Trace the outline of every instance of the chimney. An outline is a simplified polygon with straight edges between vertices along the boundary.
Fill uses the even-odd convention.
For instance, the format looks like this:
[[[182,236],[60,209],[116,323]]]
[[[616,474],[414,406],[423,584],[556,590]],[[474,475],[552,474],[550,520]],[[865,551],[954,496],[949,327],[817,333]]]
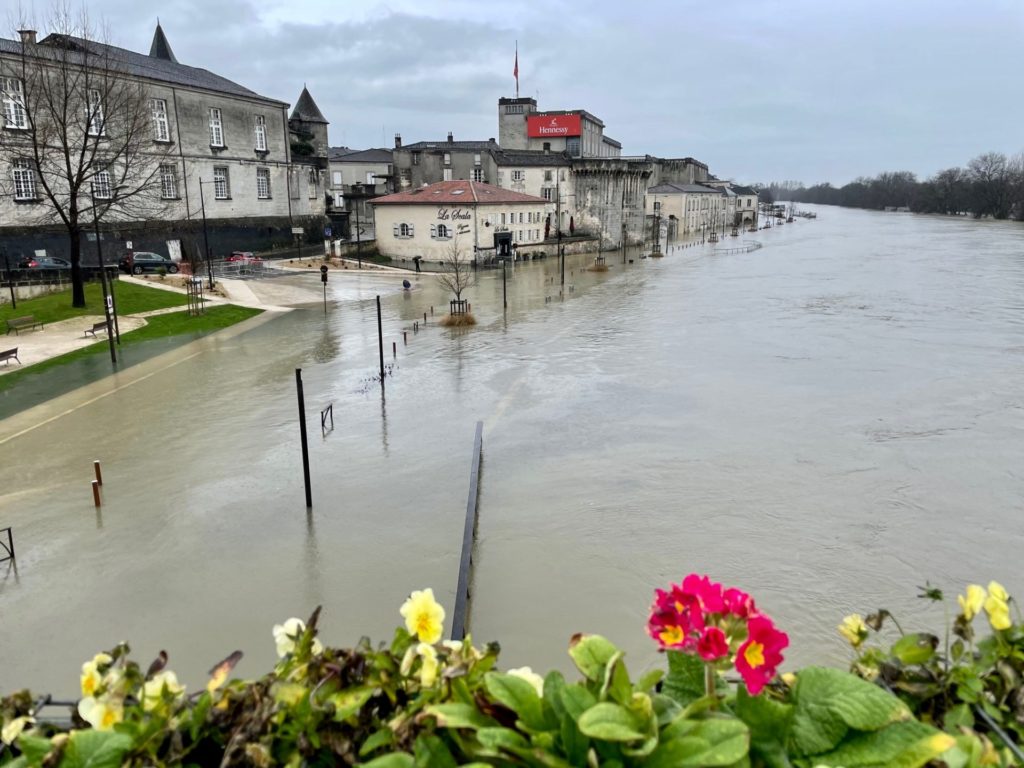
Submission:
[[[396,149],[402,147],[402,141],[400,133],[396,133],[394,139],[394,146]]]
[[[453,143],[454,141],[453,137],[453,133],[449,131],[447,137],[447,142],[449,143]]]
[[[18,30],[22,44],[29,44],[33,45],[37,43],[36,37],[37,33],[36,30],[28,29],[21,30]]]

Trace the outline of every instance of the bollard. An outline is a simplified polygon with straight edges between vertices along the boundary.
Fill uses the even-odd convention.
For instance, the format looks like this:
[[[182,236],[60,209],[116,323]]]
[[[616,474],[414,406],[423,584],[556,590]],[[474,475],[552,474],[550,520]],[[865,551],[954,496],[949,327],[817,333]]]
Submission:
[[[407,345],[407,332],[405,331],[403,331],[403,344]]]
[[[393,352],[393,357],[397,357],[397,347],[396,342],[392,342]]]
[[[424,313],[423,317],[423,321],[425,325],[427,321],[427,313]]]
[[[306,505],[308,509],[312,507],[311,485],[309,467],[307,434],[305,421],[303,384],[301,376],[301,368],[296,368],[295,373],[297,392],[297,400],[300,424],[300,436],[303,470],[303,474]]]
[[[98,484],[102,486],[103,482],[100,461],[95,459],[94,463],[94,467],[95,477]]]
[[[430,315],[433,316],[434,314],[434,308],[432,305],[430,308]]]
[[[92,483],[92,490],[93,494],[94,504],[97,508],[101,507],[101,502],[99,485],[100,485],[98,481],[94,480]]]
[[[467,311],[471,312],[472,310],[472,308],[471,303],[467,302]]]

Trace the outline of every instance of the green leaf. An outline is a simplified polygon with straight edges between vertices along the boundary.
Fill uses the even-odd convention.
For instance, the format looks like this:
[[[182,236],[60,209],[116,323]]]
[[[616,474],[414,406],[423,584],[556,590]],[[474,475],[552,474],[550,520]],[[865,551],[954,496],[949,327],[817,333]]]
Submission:
[[[787,754],[786,745],[793,715],[793,706],[773,700],[763,695],[751,696],[742,685],[738,687],[735,709],[737,716],[750,728],[751,738],[750,753],[768,768],[788,768],[791,764]]]
[[[942,724],[945,730],[949,732],[954,732],[961,727],[973,729],[975,722],[972,710],[967,704],[957,704],[946,711]]]
[[[609,640],[597,635],[575,635],[570,644],[569,654],[580,671],[589,681],[603,682],[607,665],[619,651]]]
[[[573,720],[577,722],[584,712],[588,710],[597,703],[596,697],[588,690],[579,684],[565,686],[561,693],[561,701],[564,708],[569,717]]]
[[[543,689],[543,701],[545,705],[549,707],[555,716],[559,721],[563,720],[567,715],[562,695],[566,687],[566,683],[561,673],[557,671],[552,671],[545,677]]]
[[[18,738],[16,742],[17,747],[22,753],[25,758],[27,763],[32,766],[40,766],[43,760],[53,747],[52,742],[48,739],[43,737],[35,736],[23,732]],[[2,756],[2,750],[0,750],[0,756]]]
[[[916,720],[908,720],[892,724],[876,732],[855,734],[843,742],[835,751],[813,757],[815,762],[848,768],[919,768],[956,745],[956,739]]]
[[[394,740],[394,733],[390,728],[384,727],[374,733],[365,740],[359,750],[359,757],[365,757],[381,747],[391,745]]]
[[[485,676],[484,681],[487,692],[496,700],[516,713],[519,718],[527,728],[538,730],[545,730],[545,725],[540,698],[532,685],[527,681],[519,677],[507,674],[495,672],[490,672]]]
[[[60,764],[61,768],[119,768],[123,757],[131,747],[132,741],[129,736],[112,731],[99,731],[91,729],[71,732]]]
[[[374,688],[358,688],[344,691],[333,695],[328,698],[335,710],[333,719],[337,722],[343,722],[357,713],[373,694]]]
[[[911,718],[911,712],[899,699],[876,686],[851,674],[821,667],[810,667],[799,672],[792,696],[795,706],[791,736],[792,751],[799,755],[818,755],[833,750],[843,739],[849,730],[874,731],[892,723]]]
[[[608,702],[603,702],[595,705],[581,715],[578,722],[579,729],[585,735],[595,739],[616,742],[625,742],[641,740],[645,738],[642,727],[635,716],[624,707]]]
[[[412,768],[415,764],[413,756],[407,753],[401,752],[394,752],[374,759],[367,763],[362,763],[362,768]]]
[[[669,671],[662,688],[662,692],[671,697],[684,707],[705,695],[705,663],[696,656],[678,651],[669,650],[667,654]]]
[[[640,677],[635,686],[636,691],[640,692],[649,693],[661,681],[664,676],[664,671],[660,669],[654,669],[647,672]]]
[[[746,725],[741,721],[731,718],[716,718],[700,721],[689,721],[683,736],[662,741],[654,752],[643,764],[647,768],[702,768],[706,766],[730,766],[744,759],[749,751],[750,734]]]
[[[571,765],[585,765],[587,753],[590,745],[590,739],[579,730],[578,723],[569,717],[562,717],[560,723],[560,734],[563,750]]]
[[[892,647],[891,651],[902,663],[908,665],[921,664],[933,657],[939,641],[935,635],[924,633],[915,633],[902,636]]]
[[[659,727],[664,727],[674,720],[682,711],[682,706],[672,698],[663,694],[656,693],[651,695],[653,710],[657,720]]]
[[[450,703],[428,706],[425,710],[426,714],[436,717],[439,726],[445,728],[461,728],[476,729],[492,727],[498,725],[496,721],[480,712],[475,706],[461,703]]]
[[[530,744],[522,735],[513,729],[501,727],[482,727],[477,732],[477,738],[481,745],[488,749],[496,751],[505,750],[528,749]]]
[[[437,736],[432,735],[419,735],[414,744],[415,767],[420,768],[457,768],[457,764],[446,744]]]
[[[610,697],[613,701],[626,706],[633,696],[633,687],[623,660],[624,653],[619,651],[612,659],[606,668],[604,681],[599,699],[604,700]]]

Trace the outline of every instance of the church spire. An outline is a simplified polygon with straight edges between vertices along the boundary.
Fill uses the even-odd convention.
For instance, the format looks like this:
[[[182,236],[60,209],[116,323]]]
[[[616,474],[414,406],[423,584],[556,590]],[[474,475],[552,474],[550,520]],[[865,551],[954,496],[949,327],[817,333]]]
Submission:
[[[178,63],[174,54],[158,20],[155,32],[153,38],[149,55],[151,57],[168,61]]]

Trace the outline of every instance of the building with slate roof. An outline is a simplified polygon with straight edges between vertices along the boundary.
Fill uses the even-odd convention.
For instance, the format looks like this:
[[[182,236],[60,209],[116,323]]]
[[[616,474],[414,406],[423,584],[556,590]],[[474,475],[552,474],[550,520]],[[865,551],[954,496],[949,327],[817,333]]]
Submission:
[[[392,150],[383,148],[374,148],[356,151],[346,147],[329,148],[329,179],[328,196],[329,210],[342,211],[349,215],[351,226],[359,226],[363,231],[361,236],[368,236],[372,226],[373,214],[370,203],[374,198],[397,191],[394,181]]]
[[[471,180],[450,180],[405,190],[373,200],[377,247],[380,253],[398,259],[411,259],[418,256],[428,261],[443,261],[454,247],[459,247],[462,257],[481,263],[489,261],[497,255],[510,255],[512,250],[541,244],[551,203],[542,198]]]
[[[154,187],[162,203],[158,215],[147,215],[143,221],[112,213],[104,221],[105,257],[115,259],[127,249],[155,251],[176,259],[202,252],[204,212],[211,251],[216,256],[238,249],[253,250],[292,242],[292,227],[303,226],[308,234],[322,240],[325,209],[327,122],[305,88],[289,118],[287,103],[263,95],[208,70],[180,63],[162,27],[158,22],[147,54],[66,35],[52,34],[37,41],[34,31],[24,31],[21,41],[0,39],[0,67],[4,128],[8,136],[17,135],[17,121],[33,109],[17,75],[23,61],[40,72],[59,56],[94,61],[101,57],[113,63],[116,76],[140,82],[152,111],[151,140],[139,163],[150,163]],[[13,194],[0,197],[0,238],[12,255],[40,250],[58,256],[68,255],[67,233],[59,227],[56,212],[43,200],[35,175],[40,172],[26,161],[31,155],[30,145],[22,151],[5,152],[0,164],[6,192],[17,162],[19,183]],[[82,250],[82,264],[95,263],[94,247],[86,243]],[[293,157],[294,148],[308,139],[308,153],[304,144]]]

